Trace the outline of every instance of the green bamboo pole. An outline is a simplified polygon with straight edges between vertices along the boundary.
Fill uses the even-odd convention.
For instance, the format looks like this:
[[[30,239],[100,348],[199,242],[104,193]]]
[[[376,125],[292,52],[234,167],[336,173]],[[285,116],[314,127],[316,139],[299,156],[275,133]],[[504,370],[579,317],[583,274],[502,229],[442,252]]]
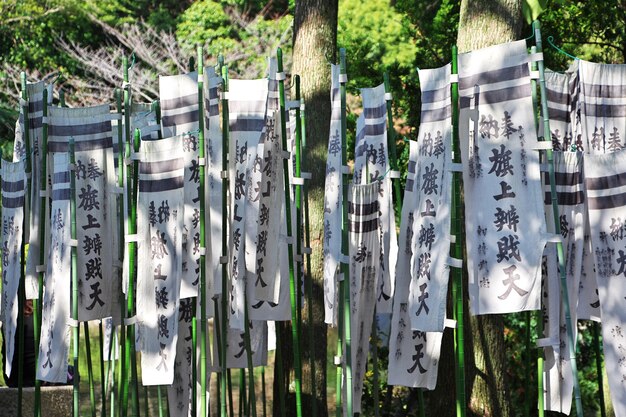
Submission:
[[[335,358],[336,372],[336,387],[335,410],[335,417],[342,417],[343,413],[342,406],[342,398],[343,360],[343,347],[344,317],[343,312],[344,306],[342,302],[338,302],[337,344],[337,349],[336,347],[337,354]],[[343,282],[340,282],[338,290],[338,300],[344,300],[344,287]]]
[[[221,304],[222,319],[220,324],[222,338],[220,346],[221,384],[220,399],[221,402],[220,417],[227,417],[227,389],[230,391],[230,383],[227,388],[227,380],[231,379],[227,375],[227,362],[228,300],[228,265],[225,261],[228,257],[227,200],[228,178],[222,178],[222,215],[223,219],[222,230],[222,281]],[[229,127],[229,118],[228,101],[225,94],[228,90],[228,65],[222,65],[223,92],[222,101],[222,172],[228,172]],[[230,401],[232,411],[232,400],[231,403]]]
[[[128,394],[127,367],[130,360],[130,345],[127,341],[127,329],[125,323],[122,321],[121,332],[121,342],[120,379],[120,403],[121,409],[120,413],[121,417],[127,417],[128,401]],[[124,112],[124,129],[125,141],[128,142],[130,134],[130,111],[129,94],[127,90],[126,84],[123,90]],[[126,149],[126,143],[122,143],[122,136],[120,136],[118,150],[118,154],[122,156],[120,159],[120,173],[125,172],[121,166],[125,163],[124,158],[126,154],[130,155],[130,149]],[[127,291],[125,303],[123,303],[123,309],[122,318],[129,318],[128,304],[131,297],[130,288],[134,286],[134,283],[130,282]],[[128,83],[128,61],[126,55],[122,59],[123,78],[124,83]],[[128,198],[126,202],[126,213],[129,218],[128,222],[130,223],[130,205],[132,198],[130,189],[127,190]],[[131,188],[130,175],[130,169],[126,166],[127,183],[127,187]],[[131,277],[128,281],[132,281]]]
[[[116,200],[116,204],[118,216],[118,234],[120,241],[118,248],[118,261],[119,265],[117,278],[119,283],[119,287],[123,288],[123,272],[121,267],[124,257],[124,246],[125,242],[124,233],[124,203],[122,194],[118,194]],[[118,188],[123,189],[124,185],[124,160],[123,129],[122,120],[120,119],[117,124],[118,150]],[[125,359],[125,330],[122,323],[120,333],[120,337],[115,342],[120,344],[120,356],[118,364],[118,377],[117,379],[120,391],[120,399],[122,392],[124,383],[122,381]],[[114,417],[116,398],[116,379],[113,373],[111,380],[111,411]],[[116,87],[115,92],[115,97],[117,113],[121,116],[123,111],[122,104],[122,93],[120,89]],[[119,295],[121,312],[121,318],[126,317],[126,301],[122,290]],[[125,416],[125,411],[119,410],[121,416]],[[120,401],[118,406],[122,406],[122,401]],[[111,369],[115,369],[111,363]],[[115,334],[113,329],[111,335]]]
[[[241,368],[239,376],[239,402],[238,417],[244,417],[244,410],[246,407],[246,392],[245,373],[245,369]]]
[[[457,417],[465,417],[466,413],[464,343],[463,283],[462,268],[452,268],[452,290],[454,307],[452,312],[457,323],[455,334],[456,412]],[[463,248],[462,225],[463,218],[461,198],[461,173],[453,172],[453,185],[451,219],[451,234],[457,238],[451,249],[451,255],[458,259],[463,259]],[[453,162],[461,163],[458,125],[459,115],[459,100],[458,83],[454,81],[451,85],[452,103],[452,131],[453,135],[452,146]],[[458,74],[458,52],[455,44],[452,48],[452,74]]]
[[[106,383],[107,391],[110,392],[111,400],[110,408],[111,417],[116,417],[115,400],[115,366],[115,357],[112,355],[114,347],[112,346],[118,346],[118,339],[114,329],[112,329],[111,336],[111,342],[109,346],[108,359],[109,363],[106,375]],[[106,413],[102,413],[102,417],[106,417]]]
[[[572,327],[569,297],[567,286],[564,254],[562,242],[560,241],[556,243],[559,266],[561,290],[561,297],[565,314],[567,334],[569,345],[569,352],[572,371],[574,390],[574,397],[576,408],[577,416],[582,417],[583,413],[581,394],[577,371],[574,333]],[[543,140],[550,140],[550,129],[545,82],[544,65],[543,60],[538,61],[542,113],[544,126],[544,135],[548,135],[548,139],[544,136]],[[559,225],[559,216],[554,167],[553,162],[553,153],[551,149],[546,150],[547,162],[549,166],[549,173],[553,215],[554,219],[554,225]],[[540,23],[537,19],[533,24],[534,28],[537,52],[542,53],[542,41],[540,27]]]
[[[267,417],[266,410],[266,389],[265,370],[265,366],[261,366],[261,374],[262,394],[262,413],[263,417]]]
[[[100,370],[101,392],[101,416],[104,417],[106,414],[106,388],[104,358],[104,348],[103,343],[104,337],[103,324],[101,319],[99,325],[99,335],[100,361]],[[112,345],[112,339],[111,342]]]
[[[312,417],[317,417],[318,413],[317,400],[316,393],[317,393],[315,373],[315,353],[314,330],[315,323],[313,317],[313,284],[311,266],[309,207],[308,200],[308,186],[305,184],[303,191],[305,243],[307,250],[305,253],[306,272],[309,278],[305,280],[305,288],[309,321],[308,325],[309,335],[309,363],[311,379],[310,381],[311,387],[311,397]],[[306,139],[305,108],[304,103],[301,103],[300,110],[299,124],[296,125],[297,132],[300,132],[303,153],[306,149]],[[299,86],[298,82],[296,89],[296,99],[301,101]]]
[[[84,320],[83,324],[85,340],[86,355],[88,372],[89,393],[90,399],[90,410],[92,417],[96,417],[95,391],[93,372],[93,368],[91,352],[90,343],[90,336],[88,322]]]
[[[64,90],[60,89],[59,92],[59,107],[65,107],[65,94]]]
[[[417,392],[418,402],[419,413],[419,417],[425,417],[425,406],[423,394],[423,389],[421,388],[416,388]]]
[[[206,310],[207,306],[206,275],[206,255],[205,251],[207,246],[205,228],[205,203],[205,182],[207,166],[204,162],[205,158],[204,117],[204,104],[203,73],[204,67],[202,46],[197,48],[198,76],[198,96],[199,130],[198,136],[199,146],[199,159],[201,167],[199,174],[200,225],[200,243],[203,249],[200,252],[200,286],[199,290],[200,302],[200,361],[201,397],[200,412],[202,417],[206,417],[207,403],[207,369],[206,365],[207,353],[207,319]],[[193,404],[196,403],[195,386],[195,377],[192,386],[194,389]],[[194,345],[193,352],[197,351]]]
[[[597,322],[593,322],[592,326],[593,330],[594,350],[595,352],[596,366],[598,385],[598,392],[600,403],[600,407],[601,417],[607,417],[604,395],[604,390],[602,378],[602,372],[603,367],[602,362],[601,345],[600,347],[599,325]]]
[[[251,414],[247,413],[246,415],[252,415],[252,417],[256,417],[256,404],[255,391],[254,370],[252,358],[252,350],[250,337],[249,318],[249,309],[248,302],[245,302],[244,307],[244,342],[245,344],[249,378],[249,404],[251,408]],[[243,388],[240,393],[240,397],[243,398],[243,409],[249,409],[246,405],[245,374],[245,371],[243,368],[241,374],[243,378],[242,385],[243,383]],[[247,296],[243,299],[247,301]]]
[[[341,261],[341,268],[344,279],[340,282],[344,288],[344,297],[343,301],[345,353],[344,358],[346,377],[345,381],[346,391],[346,408],[348,417],[353,415],[352,393],[353,389],[352,384],[351,332],[351,310],[350,306],[349,273],[349,263]],[[346,86],[347,78],[346,67],[345,48],[340,48],[340,87],[341,109],[341,130],[342,152],[342,166],[347,166],[346,138],[347,131],[346,108]],[[343,174],[343,200],[342,209],[343,213],[342,228],[342,256],[347,256],[349,250],[348,245],[348,206],[349,174],[345,172]]]
[[[544,407],[543,382],[543,372],[544,364],[542,351],[540,349],[537,353],[537,399],[538,417],[543,417],[545,412]],[[539,125],[539,116],[536,110],[538,109],[537,82],[535,79],[531,79],[531,95],[533,106],[535,125],[535,130],[538,131]],[[542,312],[540,309],[537,314],[537,338],[543,338],[543,321]],[[531,398],[530,391],[529,387],[526,397],[526,407],[528,410],[528,416],[530,413],[530,400]],[[530,348],[528,339],[530,335],[530,326],[527,322],[527,352],[530,353]],[[534,72],[538,70],[536,62],[531,62],[531,68]],[[531,358],[528,356],[527,363],[528,372],[530,372],[530,366]],[[531,53],[536,53],[536,46],[531,46]],[[530,379],[527,373],[527,386],[530,387]],[[540,154],[540,158],[544,157]]]
[[[41,155],[40,186],[40,212],[43,219],[45,215],[47,206],[47,153],[48,125],[47,120],[42,126]],[[39,343],[41,330],[42,311],[43,303],[43,285],[44,271],[38,272],[38,299],[33,300],[34,308],[34,325],[35,331],[34,338],[36,362],[38,368]],[[46,260],[45,244],[46,228],[45,221],[39,223],[39,235],[38,237],[40,246],[39,259],[39,265],[44,265]],[[35,393],[34,416],[40,417],[41,413],[41,381],[35,378]],[[44,87],[43,94],[43,120],[46,120],[48,113],[48,91]]]
[[[220,316],[219,295],[215,294],[213,297],[214,307],[214,314],[213,325],[216,339],[215,344],[217,348],[218,357],[221,358],[221,325]],[[225,375],[223,375],[221,371],[216,372],[217,380],[216,385],[218,393],[216,400],[217,404],[216,410],[221,410],[222,398],[221,394],[222,392],[221,385],[222,387],[222,380],[225,380]]]
[[[164,411],[162,401],[162,394],[161,387],[159,384],[157,387],[158,408],[158,413],[159,417],[164,417]]]
[[[282,352],[283,348],[282,337],[282,332],[281,330],[282,326],[280,322],[276,322],[275,327],[276,339],[275,362],[275,366],[276,370],[275,375],[278,381],[274,384],[278,386],[279,398],[279,415],[282,417],[286,417],[286,402],[284,390],[284,382],[283,367]]]
[[[78,417],[80,413],[79,406],[79,364],[78,360],[79,344],[79,328],[77,323],[78,317],[78,288],[77,265],[77,245],[71,244],[71,260],[72,306],[71,317],[74,322],[72,328],[73,356],[74,373],[73,382],[73,413],[74,417]],[[76,236],[76,194],[75,173],[71,171],[70,180],[70,206],[71,228],[71,239],[75,242]],[[75,163],[75,145],[73,136],[69,141],[70,163],[72,167]]]
[[[296,417],[302,417],[301,393],[302,367],[301,368],[300,346],[297,318],[297,295],[298,291],[294,271],[293,243],[289,240],[288,245],[288,256],[290,281],[291,323],[294,361],[295,375]],[[292,238],[291,209],[289,187],[290,187],[289,174],[289,159],[283,159],[283,169],[285,200],[285,211],[287,230],[287,236]],[[287,151],[286,113],[285,104],[285,93],[284,80],[280,79],[278,84],[281,119],[282,149]],[[277,48],[277,65],[278,73],[283,73],[282,48]]]
[[[231,371],[229,368],[227,371],[228,392],[228,396],[230,417],[234,417],[234,406],[232,390],[232,380]]]
[[[144,395],[144,412],[147,417],[149,414],[149,393],[148,386],[144,385],[143,387]]]

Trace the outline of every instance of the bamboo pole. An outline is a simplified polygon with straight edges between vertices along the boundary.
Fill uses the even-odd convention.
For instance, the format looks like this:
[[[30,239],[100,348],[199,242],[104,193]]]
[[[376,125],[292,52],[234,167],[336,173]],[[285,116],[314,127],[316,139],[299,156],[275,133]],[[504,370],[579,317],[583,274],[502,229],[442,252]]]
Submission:
[[[352,375],[351,340],[351,315],[349,281],[349,263],[342,259],[341,266],[343,278],[340,285],[344,287],[344,297],[343,302],[345,354],[344,359],[346,378],[345,382],[346,390],[346,412],[348,416],[353,416],[353,411],[352,396],[353,398]],[[346,140],[347,136],[346,103],[346,87],[347,79],[345,49],[341,47],[340,52],[340,77],[341,121],[342,161],[342,166],[347,166]],[[342,228],[342,257],[347,255],[349,250],[348,245],[348,206],[349,174],[344,171],[342,184],[343,188],[343,200],[342,209],[343,213]]]
[[[456,413],[458,417],[466,417],[465,370],[464,339],[463,284],[462,280],[463,276],[461,268],[452,268],[452,294],[454,306],[453,311],[454,318],[457,322],[455,333]],[[462,224],[463,218],[461,196],[462,181],[460,172],[454,172],[451,214],[451,235],[457,238],[451,249],[451,255],[458,259],[463,259],[463,247]],[[459,101],[458,82],[452,82],[451,86],[452,102],[452,130],[453,136],[452,145],[453,163],[460,163],[460,145],[458,125],[459,115]],[[458,74],[458,54],[456,44],[452,48],[452,74]]]
[[[73,413],[74,417],[78,417],[80,413],[79,406],[79,364],[78,360],[79,346],[78,308],[78,288],[77,265],[77,245],[71,244],[71,280],[72,286],[71,309],[71,317],[73,322],[72,329],[73,355],[74,376],[73,377]],[[70,206],[71,228],[71,239],[73,243],[76,239],[76,193],[75,174],[71,168],[70,177]],[[73,167],[75,163],[75,145],[73,136],[69,141],[70,166]]]
[[[118,270],[118,276],[119,288],[123,288],[123,269],[121,266],[123,264],[125,239],[124,234],[124,202],[122,194],[118,194],[116,200],[116,205],[118,216],[118,234],[120,241],[118,247],[118,262],[120,266]],[[124,189],[124,161],[123,128],[121,117],[117,126],[118,152],[118,188]],[[118,365],[118,383],[120,390],[120,399],[124,383],[122,381],[125,358],[125,330],[122,323],[120,333],[119,342],[121,347]],[[112,417],[114,417],[115,410],[116,388],[116,379],[113,371],[111,382],[111,407]],[[115,97],[117,113],[121,116],[123,111],[122,104],[122,93],[120,89],[116,87],[115,92]],[[122,318],[126,317],[126,304],[123,291],[120,291],[119,298]],[[114,328],[112,328],[112,335],[115,334]],[[122,416],[126,414],[118,410]],[[122,401],[120,401],[118,406],[122,406]],[[115,369],[111,364],[111,369]]]
[[[265,370],[265,366],[261,366],[261,374],[262,394],[262,415],[263,417],[267,417],[266,410],[266,389]]]
[[[90,336],[88,322],[84,321],[83,323],[86,353],[87,364],[88,372],[89,394],[90,400],[90,408],[91,416],[94,417],[96,416],[95,393],[94,379],[93,374],[93,368],[91,352],[90,343]]]
[[[244,299],[246,301],[244,305],[244,339],[249,377],[249,403],[251,410],[251,414],[245,414],[249,416],[256,417],[256,404],[255,391],[254,370],[252,358],[252,350],[250,337],[249,314],[249,308],[246,295]],[[242,389],[240,391],[240,397],[243,398],[243,409],[247,409],[246,402],[245,377],[245,370],[242,368]],[[246,293],[247,290],[243,289]]]
[[[607,417],[604,395],[604,390],[602,378],[602,358],[599,333],[599,324],[594,321],[592,325],[596,366],[598,386],[598,392],[600,403],[600,407],[601,417]]]
[[[205,183],[207,166],[205,162],[204,109],[203,70],[204,72],[203,51],[202,47],[197,47],[198,76],[198,96],[199,130],[198,136],[199,148],[199,164],[201,167],[199,174],[200,225],[200,243],[202,247],[200,251],[200,286],[199,290],[200,302],[200,365],[201,393],[200,416],[205,417],[207,413],[207,369],[206,365],[207,353],[207,319],[206,310],[207,306],[206,275],[206,255],[205,210]],[[195,391],[196,383],[194,378],[192,385]],[[196,396],[194,391],[193,400],[194,405],[196,402]],[[193,352],[197,351],[194,345]]]
[[[574,332],[572,326],[569,296],[567,286],[564,254],[562,242],[560,241],[556,243],[559,266],[561,290],[561,298],[565,314],[567,334],[569,345],[569,352],[572,371],[574,390],[574,399],[576,407],[577,416],[582,417],[583,412],[581,395],[577,372]],[[559,216],[552,148],[546,151],[547,162],[549,166],[549,172],[551,196],[552,200],[552,212],[554,219],[554,225],[559,225]],[[544,135],[550,135],[550,129],[545,82],[544,65],[543,59],[538,61],[542,113],[544,126]],[[538,53],[542,53],[542,41],[540,27],[540,22],[537,20],[533,22],[537,51]],[[542,140],[549,140],[545,136]]]
[[[105,380],[104,351],[103,341],[104,339],[103,324],[101,319],[99,325],[99,337],[100,345],[99,343],[100,353],[100,370],[101,392],[101,416],[104,417],[106,414],[106,384]],[[112,337],[111,339],[111,345],[112,343]]]
[[[122,320],[121,329],[121,341],[120,380],[120,417],[127,417],[128,399],[127,367],[130,360],[129,345],[126,340],[127,338],[127,331],[125,323]],[[130,112],[128,100],[128,92],[125,85],[123,90],[124,112],[124,128],[125,142],[129,141],[130,131]],[[119,166],[120,178],[124,175],[130,177],[130,174],[125,173],[122,167],[125,162],[124,158],[126,154],[126,144],[122,140],[121,134],[119,140],[118,153],[121,157]],[[129,292],[134,283],[130,283],[131,279],[129,276],[129,284],[123,306],[122,318],[129,318],[128,303],[131,295]],[[126,188],[128,197],[124,207],[126,211],[127,222],[130,223],[130,202],[132,199],[130,196],[130,188],[131,184],[127,179]],[[126,55],[122,59],[123,79],[125,84],[128,82],[128,61]],[[119,180],[122,185],[124,180]],[[128,166],[125,171],[129,171]]]
[[[291,315],[291,323],[294,361],[295,375],[296,417],[302,417],[301,390],[302,371],[300,353],[300,342],[297,319],[297,297],[298,291],[294,271],[293,243],[290,239],[288,242],[288,254],[290,285]],[[289,188],[291,185],[289,179],[289,159],[283,158],[283,170],[285,197],[285,207],[287,231],[287,236],[292,238],[291,208]],[[282,148],[284,151],[288,151],[287,146],[286,118],[284,79],[280,79],[278,83],[281,120]],[[282,49],[278,47],[277,54],[278,73],[283,73]]]

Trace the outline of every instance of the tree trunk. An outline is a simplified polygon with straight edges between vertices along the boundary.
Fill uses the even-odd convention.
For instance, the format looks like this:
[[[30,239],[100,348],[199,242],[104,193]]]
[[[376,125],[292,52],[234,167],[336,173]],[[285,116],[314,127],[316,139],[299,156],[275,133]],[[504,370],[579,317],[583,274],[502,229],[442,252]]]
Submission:
[[[302,97],[306,105],[305,113],[306,123],[306,149],[303,155],[303,170],[312,173],[312,179],[307,183],[309,194],[310,227],[312,254],[312,266],[310,271],[306,271],[306,279],[313,279],[313,318],[309,318],[306,304],[302,313],[303,320],[301,338],[301,345],[303,376],[303,415],[311,415],[313,397],[317,402],[317,410],[320,417],[328,417],[326,387],[327,343],[327,329],[324,323],[322,246],[323,238],[323,202],[328,136],[330,121],[330,61],[335,61],[336,51],[338,0],[300,0],[296,2],[294,28],[293,66],[290,73],[300,75]],[[316,392],[312,394],[310,358],[312,354],[314,359],[316,388]],[[309,325],[313,322],[314,352],[310,351]],[[284,337],[283,343],[291,342],[291,337]],[[288,415],[292,415],[294,411],[288,409]],[[275,393],[274,404],[278,404]]]
[[[502,315],[490,315],[474,317],[468,314],[468,306],[465,302],[465,317],[469,317],[471,332],[466,335],[466,386],[469,403],[469,412],[479,416],[508,417],[512,415],[504,369],[507,360],[504,342],[504,327]],[[521,9],[521,0],[461,0],[460,21],[457,42],[459,52],[464,52],[519,39],[523,21]],[[464,270],[464,290],[467,295],[467,274]]]

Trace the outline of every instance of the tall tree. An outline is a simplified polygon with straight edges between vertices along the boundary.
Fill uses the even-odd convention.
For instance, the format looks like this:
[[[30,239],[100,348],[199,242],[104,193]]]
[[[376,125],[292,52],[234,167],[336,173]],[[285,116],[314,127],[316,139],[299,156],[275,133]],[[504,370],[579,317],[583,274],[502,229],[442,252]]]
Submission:
[[[470,412],[480,416],[507,417],[512,414],[505,377],[506,351],[504,341],[504,326],[503,317],[499,315],[469,316],[466,311],[465,317],[469,317],[471,333],[466,336],[466,358],[467,386]],[[460,21],[457,40],[459,53],[519,39],[523,25],[522,8],[522,0],[461,0]]]
[[[323,199],[327,150],[327,143],[330,121],[330,88],[331,84],[329,62],[336,62],[336,55],[338,0],[300,0],[296,2],[294,21],[293,65],[291,73],[300,75],[302,96],[306,104],[306,153],[304,159],[304,169],[312,174],[312,180],[308,182],[309,194],[311,245],[313,250],[311,271],[306,271],[306,279],[311,279],[313,283],[313,318],[309,319],[306,308],[304,309],[301,345],[303,372],[303,408],[305,415],[310,415],[313,398],[316,402],[319,417],[328,416],[326,397],[327,331],[324,321],[322,241],[323,243]],[[316,388],[316,392],[312,393],[310,381],[312,372],[308,362],[312,354],[314,359]],[[309,349],[309,333],[308,326],[313,322],[314,352]],[[283,340],[290,340],[287,332]]]

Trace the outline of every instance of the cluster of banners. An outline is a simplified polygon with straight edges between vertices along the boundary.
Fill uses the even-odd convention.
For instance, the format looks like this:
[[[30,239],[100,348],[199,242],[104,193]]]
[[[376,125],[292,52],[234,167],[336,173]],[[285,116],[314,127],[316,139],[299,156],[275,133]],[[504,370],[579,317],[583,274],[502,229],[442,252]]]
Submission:
[[[540,57],[529,54],[524,40],[458,55],[459,127],[462,164],[452,164],[451,66],[419,71],[421,91],[421,121],[418,140],[409,143],[409,157],[398,242],[394,232],[394,215],[391,204],[383,87],[362,90],[363,112],[357,120],[354,173],[348,201],[343,203],[340,129],[339,70],[333,67],[332,112],[328,151],[324,222],[324,263],[326,323],[337,324],[339,264],[348,261],[352,320],[352,357],[355,411],[359,411],[364,367],[369,346],[365,345],[375,313],[392,312],[389,351],[388,384],[434,389],[444,327],[455,324],[446,319],[446,301],[450,267],[461,268],[464,262],[450,257],[450,233],[451,171],[463,172],[469,298],[471,314],[498,314],[543,309],[546,337],[540,341],[545,350],[544,383],[545,409],[569,414],[572,401],[573,379],[565,310],[560,291],[560,272],[565,275],[575,341],[578,319],[602,321],[605,358],[616,416],[626,414],[626,337],[623,332],[626,291],[626,212],[626,157],[622,137],[626,132],[626,67],[619,65],[607,65],[576,61],[567,73],[545,72],[552,141],[541,142],[532,98],[531,63]],[[342,204],[348,204],[349,259],[341,253]],[[540,163],[542,150],[553,148],[556,194],[552,197],[548,166]],[[565,271],[560,271],[555,242],[563,242]],[[554,222],[553,201],[557,201],[558,225]]]
[[[22,242],[31,244],[27,256],[27,299],[35,299],[41,290],[43,307],[37,379],[53,383],[65,383],[67,378],[71,327],[88,320],[106,320],[108,344],[122,320],[121,312],[129,293],[132,262],[128,242],[136,242],[135,279],[136,316],[124,319],[126,325],[137,323],[136,349],[141,353],[141,378],[143,385],[168,385],[170,412],[183,416],[190,410],[193,367],[192,319],[201,306],[196,300],[199,291],[202,255],[206,256],[207,317],[213,317],[221,295],[227,298],[227,311],[216,312],[228,316],[226,367],[247,368],[250,355],[254,367],[267,364],[268,322],[291,320],[289,256],[292,238],[287,236],[286,207],[295,204],[293,191],[285,202],[285,188],[290,186],[294,170],[289,169],[289,183],[285,184],[284,167],[293,165],[295,128],[287,130],[288,149],[284,149],[278,87],[280,76],[275,59],[269,60],[269,77],[257,80],[230,80],[228,95],[229,145],[223,144],[219,90],[224,83],[212,67],[206,68],[200,80],[197,72],[160,78],[160,120],[151,106],[134,104],[129,110],[130,131],[141,130],[139,151],[127,145],[125,119],[108,105],[83,108],[48,107],[44,117],[43,89],[53,90],[42,82],[28,85],[28,110],[18,120],[13,162],[4,162],[1,169],[2,191],[2,318],[7,349],[5,370],[9,376],[15,351]],[[78,321],[71,317],[71,276],[75,272],[78,279]],[[207,367],[217,371],[220,367],[218,338],[214,337],[213,355],[207,355]],[[201,213],[201,169],[205,174],[205,212]],[[228,273],[226,294],[222,294],[222,265],[226,262]],[[204,153],[200,154],[200,116],[204,122]],[[228,235],[228,257],[222,253],[223,231]],[[207,229],[206,246],[201,240],[201,216]],[[72,270],[71,249],[76,246],[76,271]],[[47,152],[42,148],[44,127],[47,127]],[[70,164],[70,143],[74,143],[75,163]],[[27,158],[31,165],[32,175],[25,174]],[[38,274],[43,273],[43,288],[38,288]],[[72,218],[77,226],[74,239],[71,234]],[[246,326],[250,332],[250,345],[244,339]],[[227,211],[223,210],[223,195],[227,195]],[[285,122],[296,117],[288,112]],[[136,225],[131,220],[136,206]],[[135,166],[137,183],[131,178]],[[40,230],[45,230],[41,244]],[[126,148],[124,160],[119,156]]]

